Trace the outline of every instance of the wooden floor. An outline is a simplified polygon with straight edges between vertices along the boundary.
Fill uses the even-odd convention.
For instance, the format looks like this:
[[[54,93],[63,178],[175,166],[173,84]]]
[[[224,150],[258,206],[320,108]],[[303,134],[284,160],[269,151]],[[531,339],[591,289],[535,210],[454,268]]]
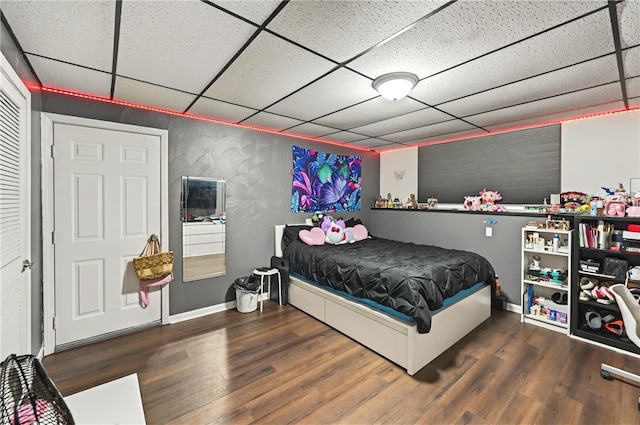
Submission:
[[[519,323],[519,314],[493,311],[492,318],[412,377],[402,369],[332,329],[290,306],[282,307],[266,301],[264,311],[244,314],[231,310],[176,324],[159,327],[51,355],[42,360],[45,368],[64,396],[136,372],[139,379],[147,424],[267,423],[348,424],[640,424],[638,406],[639,386],[618,380],[608,381],[600,378],[600,364],[604,362],[619,368],[640,372],[640,360],[570,338],[555,332]]]

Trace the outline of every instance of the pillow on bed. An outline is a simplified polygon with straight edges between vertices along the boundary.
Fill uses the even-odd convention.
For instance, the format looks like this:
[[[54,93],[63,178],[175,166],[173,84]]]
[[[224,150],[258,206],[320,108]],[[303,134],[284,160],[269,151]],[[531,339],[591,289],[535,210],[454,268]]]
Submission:
[[[310,246],[315,246],[324,245],[326,236],[324,231],[318,227],[314,227],[309,230],[303,229],[299,231],[299,239],[306,244]]]
[[[354,227],[359,224],[365,226],[361,219],[357,218],[349,218],[351,219],[345,220],[345,223],[347,228],[352,227]],[[368,231],[367,238],[374,238],[376,237],[369,232]]]
[[[299,239],[299,234],[300,230],[309,230],[313,228],[313,226],[307,225],[286,225],[283,235],[283,240],[284,246],[288,245],[292,242]]]

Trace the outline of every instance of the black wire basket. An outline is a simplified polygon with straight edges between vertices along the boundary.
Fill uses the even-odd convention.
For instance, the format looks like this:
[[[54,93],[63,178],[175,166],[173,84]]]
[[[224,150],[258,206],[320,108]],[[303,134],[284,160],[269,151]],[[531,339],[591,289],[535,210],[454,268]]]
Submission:
[[[17,425],[75,424],[73,417],[60,393],[53,383],[39,360],[31,355],[25,355],[19,356],[12,354],[1,363],[0,388],[0,424]]]

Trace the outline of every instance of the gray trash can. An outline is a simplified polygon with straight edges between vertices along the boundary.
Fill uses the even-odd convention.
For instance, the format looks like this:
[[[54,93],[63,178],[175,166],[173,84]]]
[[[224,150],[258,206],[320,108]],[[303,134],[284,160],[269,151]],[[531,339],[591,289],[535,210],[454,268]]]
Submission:
[[[257,310],[257,303],[259,296],[259,282],[252,274],[251,276],[238,278],[234,283],[236,294],[237,310],[242,313],[249,313]]]

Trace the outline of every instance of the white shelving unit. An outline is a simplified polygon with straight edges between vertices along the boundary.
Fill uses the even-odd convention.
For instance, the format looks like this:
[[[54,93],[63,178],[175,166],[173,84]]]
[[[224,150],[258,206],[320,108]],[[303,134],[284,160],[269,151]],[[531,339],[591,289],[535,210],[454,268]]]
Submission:
[[[563,333],[568,335],[570,327],[571,273],[572,230],[543,229],[523,227],[521,237],[521,268],[522,272],[521,283],[522,306],[521,321]],[[559,235],[558,251],[554,250],[552,241],[555,235]],[[558,303],[553,300],[556,293],[556,300],[565,303]]]

